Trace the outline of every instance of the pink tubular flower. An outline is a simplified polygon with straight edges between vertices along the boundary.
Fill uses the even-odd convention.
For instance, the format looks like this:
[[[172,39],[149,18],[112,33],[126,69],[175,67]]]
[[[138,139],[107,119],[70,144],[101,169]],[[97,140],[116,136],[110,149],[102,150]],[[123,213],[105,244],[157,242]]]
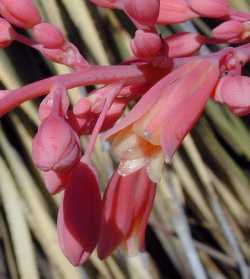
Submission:
[[[115,150],[120,160],[131,161],[130,169],[138,167],[135,163],[135,159],[144,159],[145,163],[148,163],[147,157],[151,161],[150,155],[159,149],[163,150],[166,162],[169,162],[185,136],[193,126],[198,119],[219,78],[219,67],[217,61],[206,59],[198,59],[179,67],[157,83],[145,94],[128,115],[103,136],[109,138],[115,143]]]
[[[199,14],[199,15],[214,18],[219,18],[228,17],[230,13],[230,11],[229,4],[227,0],[201,0],[203,1],[197,0],[186,0],[192,10]]]
[[[227,105],[231,111],[235,114],[239,116],[243,116],[249,114],[250,112],[250,78],[245,76],[226,76],[221,79],[216,88],[215,93],[214,99],[218,102]]]
[[[31,28],[35,25],[39,23],[40,23],[41,19],[39,13],[32,0],[0,0],[0,14],[10,22],[18,27],[25,28]]]
[[[180,23],[199,16],[198,14],[191,10],[189,6],[185,0],[160,0],[160,11],[159,16],[157,22],[161,24],[171,24]]]
[[[111,179],[109,184],[106,189],[104,196],[104,201],[100,232],[100,238],[98,244],[98,256],[102,259],[108,257],[119,245],[126,249],[129,255],[133,255],[138,251],[144,251],[144,244],[145,232],[150,212],[151,211],[155,194],[155,184],[149,179],[145,168],[143,168],[129,175],[123,176],[116,172]]]
[[[43,45],[44,47],[49,48],[61,48],[64,44],[65,40],[63,35],[59,29],[53,25],[48,23],[41,23],[34,26],[32,32],[33,30],[33,35],[36,41],[37,42]]]
[[[100,222],[102,205],[97,176],[94,170],[87,164],[81,160],[73,169],[68,179],[63,200],[60,206],[58,217],[57,225],[59,241],[62,250],[64,254],[73,265],[77,266],[85,262],[96,246],[99,238]]]
[[[244,31],[244,27],[243,23],[240,22],[235,20],[231,20],[224,22],[214,29],[212,33],[213,37],[218,39],[227,40],[231,42],[239,41]]]

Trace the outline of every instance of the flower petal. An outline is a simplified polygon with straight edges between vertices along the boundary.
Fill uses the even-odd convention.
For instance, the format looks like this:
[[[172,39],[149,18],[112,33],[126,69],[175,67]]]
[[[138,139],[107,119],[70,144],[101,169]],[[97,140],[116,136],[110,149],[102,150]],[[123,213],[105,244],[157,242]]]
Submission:
[[[83,246],[81,245],[79,241],[77,241],[71,232],[70,232],[65,223],[64,214],[64,202],[62,201],[61,205],[60,205],[58,214],[57,223],[57,229],[59,241],[59,244],[64,254],[71,263],[71,264],[75,266],[79,266],[80,265],[86,261],[90,254],[90,252],[84,250]]]
[[[204,107],[214,88],[219,77],[219,69],[218,64],[206,59],[200,61],[186,77],[178,82],[175,89],[170,94],[167,101],[164,119],[164,123],[161,129],[161,146],[164,152],[165,158],[166,161],[170,161],[174,153],[179,146],[186,135],[190,130],[198,119]]]
[[[169,74],[163,78],[150,89],[148,91],[139,101],[134,107],[127,115],[127,116],[120,120],[114,127],[103,134],[103,138],[106,139],[112,136],[121,130],[127,127],[138,120],[141,117],[150,110],[153,105],[157,102],[162,95],[166,93],[166,88],[182,78],[184,76],[188,74],[197,63],[200,63],[200,59],[191,62],[183,65],[173,71]]]
[[[82,255],[89,255],[94,249],[97,243],[99,237],[100,223],[102,204],[98,183],[97,176],[93,168],[86,162],[81,161],[78,165],[74,167],[69,178],[66,188],[63,203],[63,218],[66,230],[67,230],[66,237],[70,234],[70,237],[72,237],[82,249]],[[72,255],[71,246],[62,246],[63,250],[66,256],[68,256],[70,261],[74,261],[75,260],[69,257]],[[65,243],[66,239],[63,243]]]
[[[122,176],[117,172],[113,175],[104,195],[104,203],[102,219],[101,228],[101,232],[99,241],[98,246],[98,254],[99,258],[103,259],[109,256],[113,251],[113,250],[119,246],[123,239],[125,239],[131,229],[134,213],[135,200],[134,200],[137,178],[139,173],[138,171],[128,175]]]
[[[133,227],[125,242],[124,242],[122,247],[125,248],[129,256],[135,255],[139,251],[144,251],[144,246],[145,234],[148,221],[153,204],[154,199],[156,191],[156,185],[148,178],[146,169],[142,168],[138,176],[137,181],[135,194],[134,201],[134,216]]]

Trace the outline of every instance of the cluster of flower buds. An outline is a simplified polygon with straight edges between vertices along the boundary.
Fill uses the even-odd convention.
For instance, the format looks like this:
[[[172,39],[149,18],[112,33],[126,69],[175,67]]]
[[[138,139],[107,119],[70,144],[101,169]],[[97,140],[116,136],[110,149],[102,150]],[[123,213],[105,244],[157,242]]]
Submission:
[[[63,252],[73,265],[82,265],[96,247],[100,259],[108,257],[116,248],[121,247],[131,254],[144,250],[145,233],[156,190],[156,185],[160,180],[164,162],[169,163],[185,137],[199,119],[208,100],[212,99],[226,106],[239,117],[250,113],[250,78],[242,75],[242,68],[250,59],[249,29],[250,14],[233,10],[225,0],[91,0],[94,4],[107,8],[123,10],[138,29],[131,41],[131,48],[134,56],[120,65],[112,66],[101,66],[89,64],[79,52],[76,47],[66,40],[61,32],[53,24],[42,22],[37,9],[31,0],[0,0],[0,47],[8,47],[14,40],[39,50],[48,60],[69,66],[73,70],[70,74],[58,75],[30,84],[18,89],[0,91],[0,117],[25,101],[47,94],[39,108],[39,116],[41,124],[33,141],[32,156],[35,164],[42,172],[47,189],[52,194],[64,191],[58,215],[58,228],[59,242]],[[91,157],[97,137],[102,132],[102,138],[109,141],[114,158],[119,162],[117,169],[106,187],[104,195],[100,194],[98,177],[94,168],[91,164]],[[183,32],[163,38],[157,31],[155,24],[171,24],[183,22],[196,17],[212,17],[223,22],[213,30],[210,38],[194,33]],[[71,107],[67,93],[67,89],[86,85],[103,85],[88,94]],[[239,45],[226,47],[217,52],[201,55],[198,50],[205,44],[235,43]],[[81,135],[90,135],[88,146],[81,157],[80,140]],[[31,28],[32,40],[16,32],[13,27]],[[123,117],[123,111],[132,100],[135,104],[132,110]]]

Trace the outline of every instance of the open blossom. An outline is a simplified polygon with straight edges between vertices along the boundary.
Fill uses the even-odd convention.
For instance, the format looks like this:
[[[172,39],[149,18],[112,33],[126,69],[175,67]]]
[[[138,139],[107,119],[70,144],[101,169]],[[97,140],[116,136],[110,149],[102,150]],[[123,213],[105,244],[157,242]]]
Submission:
[[[119,159],[127,162],[131,161],[129,168],[136,168],[141,165],[147,165],[158,151],[162,149],[166,161],[170,161],[174,153],[177,149],[186,135],[198,119],[219,78],[219,68],[217,62],[209,59],[198,59],[180,67],[172,72],[160,81],[147,92],[136,105],[132,111],[109,131],[104,136],[113,142],[115,154],[118,154]],[[135,164],[136,161],[139,165]]]
[[[149,179],[145,168],[142,168],[128,175],[123,176],[117,172],[115,172],[108,185],[104,194],[104,199],[103,210],[100,229],[100,238],[98,242],[98,256],[102,259],[107,257],[119,246],[127,251],[129,255],[131,255],[144,250],[144,241],[146,228],[150,212],[152,207],[156,189],[156,185]]]

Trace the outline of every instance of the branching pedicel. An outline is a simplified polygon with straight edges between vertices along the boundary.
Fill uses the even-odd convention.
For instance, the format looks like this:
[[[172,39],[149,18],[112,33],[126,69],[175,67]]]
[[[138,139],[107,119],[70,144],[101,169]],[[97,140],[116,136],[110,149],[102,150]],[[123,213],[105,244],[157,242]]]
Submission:
[[[58,232],[60,245],[65,255],[73,265],[80,265],[85,261],[96,247],[100,258],[105,259],[119,246],[124,248],[131,254],[144,249],[144,236],[156,189],[155,185],[159,181],[164,161],[169,163],[184,138],[199,118],[209,98],[228,106],[233,113],[240,116],[250,113],[250,77],[241,76],[242,67],[250,60],[250,14],[233,10],[225,0],[91,0],[97,5],[107,8],[123,10],[138,29],[131,41],[131,48],[135,56],[123,65],[109,66],[100,66],[89,64],[74,45],[67,41],[62,34],[54,25],[42,22],[39,13],[32,0],[0,0],[0,47],[8,47],[14,40],[36,49],[50,61],[66,65],[74,70],[70,74],[54,76],[25,86],[19,89],[9,91],[5,90],[0,93],[0,117],[25,101],[47,94],[40,105],[39,114],[41,124],[33,141],[32,154],[34,163],[43,173],[44,181],[51,195],[64,190],[64,197],[59,209],[58,222]],[[100,132],[104,132],[103,137],[111,142],[112,151],[119,163],[118,168],[111,179],[102,198],[99,189],[98,178],[90,160],[97,136]],[[155,25],[180,23],[200,16],[216,18],[223,22],[214,29],[210,38],[194,33],[181,33],[163,38],[157,33]],[[93,91],[88,97],[81,98],[72,109],[69,105],[67,89],[80,86],[102,84],[101,88]],[[238,47],[228,47],[216,53],[200,56],[197,52],[203,44],[218,44],[220,43],[235,43]],[[87,134],[91,135],[85,154],[81,157],[79,137]],[[34,38],[30,39],[16,32],[12,26],[31,29]],[[123,110],[130,101],[140,99],[131,111],[122,119]]]

